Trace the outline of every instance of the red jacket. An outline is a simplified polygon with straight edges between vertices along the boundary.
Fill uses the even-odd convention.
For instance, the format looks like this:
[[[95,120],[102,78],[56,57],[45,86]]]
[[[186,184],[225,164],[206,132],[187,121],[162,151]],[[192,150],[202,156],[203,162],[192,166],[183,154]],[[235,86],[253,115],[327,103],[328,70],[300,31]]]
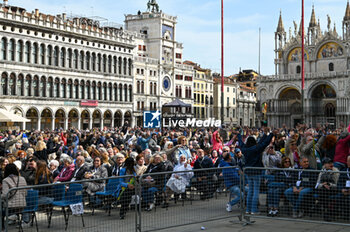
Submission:
[[[221,150],[222,152],[223,147],[222,142],[216,140],[216,136],[218,132],[219,131],[215,131],[212,135],[212,149],[217,151],[219,154],[219,150]]]
[[[66,167],[65,166],[57,177],[57,181],[63,182],[67,182],[71,180],[73,176],[75,168],[75,165],[73,164],[69,165],[71,166]]]
[[[345,138],[338,141],[336,145],[334,160],[334,162],[339,162],[345,164],[347,163],[347,158],[349,154],[349,147],[350,139],[350,135]]]
[[[65,137],[64,136],[63,132],[61,132],[61,138],[64,143],[65,146],[67,146],[67,138]]]

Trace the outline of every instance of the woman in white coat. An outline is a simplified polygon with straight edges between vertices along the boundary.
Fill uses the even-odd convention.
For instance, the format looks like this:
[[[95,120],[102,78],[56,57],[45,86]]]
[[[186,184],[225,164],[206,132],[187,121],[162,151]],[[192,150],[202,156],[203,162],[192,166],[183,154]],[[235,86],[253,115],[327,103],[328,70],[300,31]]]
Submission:
[[[162,207],[168,207],[168,201],[169,201],[172,194],[173,193],[180,194],[185,193],[186,187],[187,186],[189,185],[190,181],[194,174],[193,172],[190,172],[192,169],[191,165],[187,162],[186,157],[186,155],[182,154],[179,158],[179,163],[175,166],[173,171],[176,172],[182,171],[186,171],[188,172],[179,173],[173,173],[166,185],[166,190],[165,194],[166,194],[164,206]]]

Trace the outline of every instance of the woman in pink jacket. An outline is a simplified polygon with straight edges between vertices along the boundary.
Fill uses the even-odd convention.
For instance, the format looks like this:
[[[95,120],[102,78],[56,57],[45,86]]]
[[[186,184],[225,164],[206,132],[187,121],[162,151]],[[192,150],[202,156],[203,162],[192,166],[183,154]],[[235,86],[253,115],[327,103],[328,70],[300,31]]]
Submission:
[[[57,177],[55,178],[54,182],[67,182],[71,180],[73,176],[75,168],[74,164],[73,163],[73,159],[71,157],[67,157],[63,159],[64,167]]]
[[[216,130],[212,135],[212,139],[211,140],[213,147],[212,149],[217,151],[220,155],[221,154],[223,147],[223,142],[221,137],[219,133],[219,130],[221,129]]]

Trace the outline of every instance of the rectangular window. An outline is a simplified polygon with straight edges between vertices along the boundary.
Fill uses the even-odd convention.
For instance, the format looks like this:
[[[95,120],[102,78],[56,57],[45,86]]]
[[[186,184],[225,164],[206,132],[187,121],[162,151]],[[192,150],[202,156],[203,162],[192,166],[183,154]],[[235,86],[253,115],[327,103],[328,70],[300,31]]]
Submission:
[[[233,105],[235,105],[235,98],[233,98]]]
[[[235,118],[236,113],[235,115],[235,109],[233,109],[233,113],[232,117]]]
[[[192,76],[185,76],[185,81],[192,81]]]
[[[142,45],[138,45],[138,50],[142,51],[140,50],[142,50]]]
[[[176,75],[176,80],[183,80],[183,76],[181,75]]]
[[[144,75],[144,69],[141,69],[141,75]]]
[[[143,49],[143,51],[146,51],[146,46],[144,44]]]
[[[137,69],[136,72],[138,74],[140,74],[140,69]]]
[[[144,110],[144,102],[142,100],[141,105],[141,110]]]
[[[227,106],[228,108],[230,104],[229,97],[227,97]]]
[[[181,59],[182,58],[182,54],[180,53],[176,53],[176,57],[177,59]]]

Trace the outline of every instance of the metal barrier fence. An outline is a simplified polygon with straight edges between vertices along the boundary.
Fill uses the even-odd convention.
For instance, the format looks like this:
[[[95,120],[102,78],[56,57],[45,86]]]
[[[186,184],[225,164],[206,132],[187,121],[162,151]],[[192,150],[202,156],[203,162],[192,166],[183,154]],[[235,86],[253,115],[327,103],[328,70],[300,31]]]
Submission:
[[[142,196],[140,204],[142,208],[138,211],[140,214],[138,224],[139,231],[151,231],[186,225],[208,221],[236,217],[241,217],[241,211],[239,207],[243,204],[243,197],[238,200],[232,208],[232,212],[227,212],[226,207],[231,198],[235,198],[235,193],[231,194],[224,184],[224,178],[235,178],[229,174],[223,175],[223,172],[229,173],[232,171],[238,173],[237,167],[229,167],[227,168],[219,168],[205,169],[149,174],[145,174],[140,177],[140,186],[138,195]],[[237,187],[239,189],[241,179],[238,175],[239,180]]]
[[[130,176],[123,176],[121,177],[116,177],[60,183],[24,187],[12,188],[6,195],[3,204],[3,209],[4,225],[5,231],[65,231],[111,231],[111,229],[118,228],[118,231],[135,231],[136,213],[132,213],[124,220],[116,220],[119,216],[119,212],[114,209],[120,208],[117,193],[119,192],[118,185],[122,179]]]
[[[330,170],[292,169],[262,168],[245,168],[244,171],[245,178],[244,183],[248,185],[249,191],[245,194],[247,195],[244,206],[244,218],[250,220],[250,217],[265,218],[271,218],[304,222],[312,222],[350,226],[350,173]]]
[[[192,170],[173,172],[156,173],[137,177],[131,176],[126,176],[87,180],[53,184],[11,188],[3,200],[1,215],[3,219],[5,231],[47,231],[51,230],[60,231],[110,231],[118,228],[118,231],[150,231],[220,219],[231,218],[236,216],[241,218],[243,202],[243,193],[237,194],[243,179],[239,176],[239,182],[232,194],[224,185],[224,178],[231,178],[231,173],[238,173],[236,166],[226,168],[219,168]],[[226,212],[227,203],[235,198],[236,206],[232,207],[232,213]],[[127,182],[135,188],[121,188],[127,186]]]

